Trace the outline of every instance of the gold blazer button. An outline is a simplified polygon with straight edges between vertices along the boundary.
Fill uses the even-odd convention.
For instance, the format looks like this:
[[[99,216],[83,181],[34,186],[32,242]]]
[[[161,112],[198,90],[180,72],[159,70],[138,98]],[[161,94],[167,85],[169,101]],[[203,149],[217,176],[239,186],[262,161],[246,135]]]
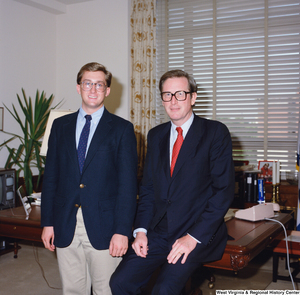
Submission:
[[[84,188],[84,184],[80,184],[80,188]]]

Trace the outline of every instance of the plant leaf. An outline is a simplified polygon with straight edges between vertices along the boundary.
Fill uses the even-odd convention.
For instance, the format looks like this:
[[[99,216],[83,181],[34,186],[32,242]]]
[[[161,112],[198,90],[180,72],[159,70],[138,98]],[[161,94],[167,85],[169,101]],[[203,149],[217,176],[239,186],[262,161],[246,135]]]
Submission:
[[[41,144],[40,140],[44,134],[51,109],[54,109],[62,103],[63,99],[53,107],[51,107],[54,97],[52,93],[48,99],[44,91],[41,94],[38,89],[35,95],[34,106],[30,96],[27,98],[25,91],[22,87],[22,99],[17,93],[17,100],[22,113],[18,113],[13,103],[11,111],[5,104],[4,106],[16,121],[20,127],[23,135],[14,134],[9,132],[0,131],[11,136],[11,137],[0,144],[0,148],[5,146],[9,152],[5,167],[10,168],[15,167],[17,172],[18,178],[21,171],[24,171],[24,178],[27,194],[31,194],[33,189],[32,184],[32,173],[31,168],[35,167],[39,170],[38,181],[39,182],[40,178],[44,171],[45,161],[45,157],[40,155],[40,150]],[[20,142],[18,149],[8,147],[7,144],[12,142],[17,138]]]

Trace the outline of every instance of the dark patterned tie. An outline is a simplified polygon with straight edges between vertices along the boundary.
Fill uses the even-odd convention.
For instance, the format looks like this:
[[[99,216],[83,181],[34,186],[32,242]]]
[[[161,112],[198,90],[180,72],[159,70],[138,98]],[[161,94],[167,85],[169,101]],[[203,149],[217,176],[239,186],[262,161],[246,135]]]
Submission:
[[[172,177],[173,172],[176,162],[179,152],[183,142],[183,137],[182,133],[183,131],[181,127],[177,127],[176,129],[178,133],[178,135],[173,147],[172,155],[171,166],[170,170],[171,176]]]
[[[85,118],[86,118],[86,122],[82,130],[80,137],[77,151],[78,155],[79,166],[80,168],[80,173],[82,173],[82,171],[84,164],[86,151],[89,134],[90,128],[90,122],[92,119],[91,115],[86,115]]]

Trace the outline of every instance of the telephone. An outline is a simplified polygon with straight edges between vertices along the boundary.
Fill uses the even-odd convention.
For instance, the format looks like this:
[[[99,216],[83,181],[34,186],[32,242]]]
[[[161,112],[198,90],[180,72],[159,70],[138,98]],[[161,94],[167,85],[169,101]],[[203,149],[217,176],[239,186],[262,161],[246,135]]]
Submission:
[[[250,208],[239,210],[235,213],[235,217],[239,219],[247,220],[252,221],[257,221],[262,220],[265,218],[270,218],[274,217],[274,211],[279,211],[278,208],[278,204],[274,203],[266,203],[262,204],[259,204],[254,206]]]

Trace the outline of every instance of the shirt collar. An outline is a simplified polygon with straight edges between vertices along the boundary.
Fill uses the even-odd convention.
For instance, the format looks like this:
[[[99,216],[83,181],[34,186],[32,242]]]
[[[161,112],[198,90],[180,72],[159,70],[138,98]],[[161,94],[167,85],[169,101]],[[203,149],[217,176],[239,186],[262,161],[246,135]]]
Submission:
[[[193,121],[194,117],[194,113],[192,111],[192,114],[190,118],[181,126],[180,127],[182,128],[183,132],[183,137],[184,139]],[[176,126],[171,120],[171,132],[175,134],[176,134],[176,138],[177,137],[177,133],[176,128],[180,126]]]
[[[95,112],[91,114],[92,118],[92,124],[94,124],[98,123],[103,114],[104,110],[104,106],[103,105],[100,109]],[[79,112],[79,114],[78,114],[80,118],[78,119],[85,120],[85,115],[87,115],[87,113],[81,108],[83,107],[80,107]]]

